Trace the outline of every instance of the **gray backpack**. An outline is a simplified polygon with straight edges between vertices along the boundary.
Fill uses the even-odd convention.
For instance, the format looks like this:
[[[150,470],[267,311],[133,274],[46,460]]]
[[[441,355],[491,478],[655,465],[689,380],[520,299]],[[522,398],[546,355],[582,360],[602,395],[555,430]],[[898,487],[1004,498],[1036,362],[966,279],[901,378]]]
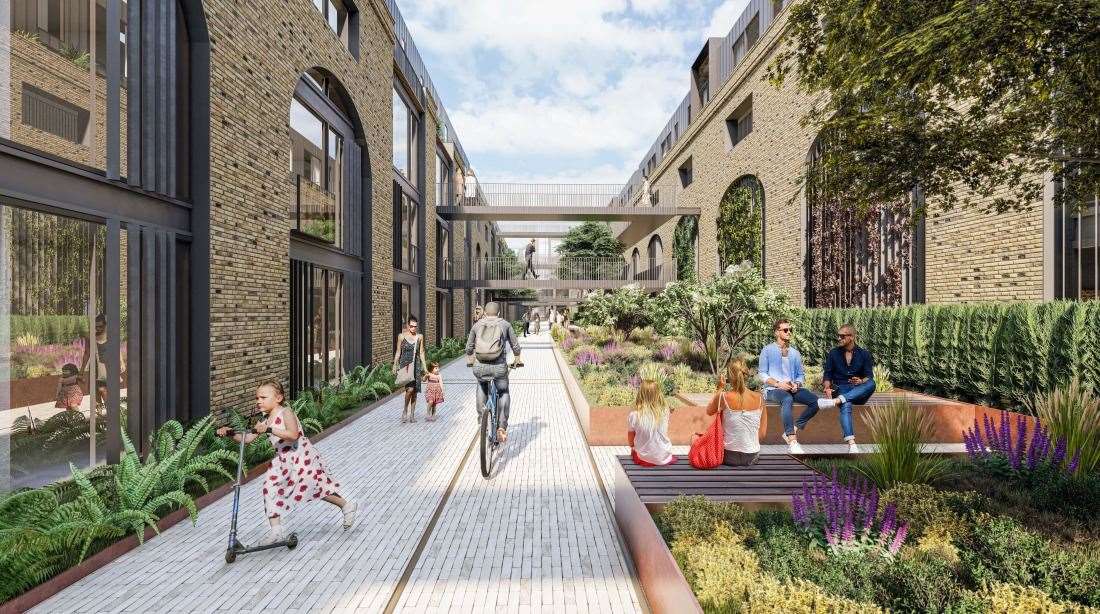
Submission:
[[[477,329],[475,337],[474,352],[478,361],[485,363],[497,360],[502,354],[504,350],[504,342],[502,330],[499,322],[485,323]]]

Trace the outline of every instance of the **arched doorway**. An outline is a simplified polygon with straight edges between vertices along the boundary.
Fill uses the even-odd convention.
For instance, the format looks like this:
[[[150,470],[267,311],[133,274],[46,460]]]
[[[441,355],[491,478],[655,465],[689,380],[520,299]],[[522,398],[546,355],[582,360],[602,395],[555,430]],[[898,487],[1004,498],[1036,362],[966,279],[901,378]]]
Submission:
[[[291,392],[316,387],[339,379],[350,368],[370,361],[371,318],[370,284],[371,256],[367,238],[370,227],[370,181],[361,122],[346,90],[332,74],[321,68],[311,68],[302,74],[288,105],[289,143],[293,188],[289,210],[291,271]]]
[[[636,279],[640,271],[640,250],[637,248],[635,248],[632,253],[631,258],[631,276]]]
[[[649,241],[647,250],[648,260],[648,266],[646,278],[651,280],[660,279],[664,259],[662,242],[659,235],[653,235]]]
[[[719,265],[719,271],[723,271],[730,265],[748,261],[764,274],[764,251],[765,239],[763,229],[765,199],[763,185],[754,175],[745,175],[733,182],[724,194],[719,206],[719,211],[716,225]]]

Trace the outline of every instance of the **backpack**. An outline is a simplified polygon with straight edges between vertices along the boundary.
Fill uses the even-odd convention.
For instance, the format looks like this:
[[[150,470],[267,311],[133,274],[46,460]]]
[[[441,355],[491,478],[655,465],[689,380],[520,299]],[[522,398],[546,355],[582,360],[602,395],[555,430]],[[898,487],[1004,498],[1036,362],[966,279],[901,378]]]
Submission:
[[[477,330],[475,338],[474,350],[475,356],[479,362],[485,363],[494,361],[502,355],[503,351],[504,341],[502,332],[499,322],[494,322],[483,325]]]

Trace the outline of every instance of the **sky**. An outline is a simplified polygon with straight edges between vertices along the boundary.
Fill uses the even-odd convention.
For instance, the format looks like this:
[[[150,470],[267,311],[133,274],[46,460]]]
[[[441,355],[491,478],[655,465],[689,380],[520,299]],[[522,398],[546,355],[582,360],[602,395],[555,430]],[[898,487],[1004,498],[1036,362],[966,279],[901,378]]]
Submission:
[[[725,36],[749,0],[399,0],[399,5],[464,148],[482,182],[625,183],[689,89],[689,66],[708,36]]]

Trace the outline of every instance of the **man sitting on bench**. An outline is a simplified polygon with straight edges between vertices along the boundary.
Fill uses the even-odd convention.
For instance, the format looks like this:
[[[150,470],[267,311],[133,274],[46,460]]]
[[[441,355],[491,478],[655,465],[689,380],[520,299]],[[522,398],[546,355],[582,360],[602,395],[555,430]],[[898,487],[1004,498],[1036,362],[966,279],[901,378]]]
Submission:
[[[776,341],[764,347],[761,352],[758,365],[759,376],[764,385],[764,393],[767,401],[779,404],[784,429],[783,438],[788,445],[791,454],[802,454],[802,449],[797,440],[797,430],[804,429],[808,421],[814,417],[820,405],[818,396],[804,387],[804,370],[799,352],[790,344],[792,336],[792,327],[788,319],[780,319],[775,323],[773,330]],[[793,420],[793,405],[796,402],[806,406],[796,421]]]
[[[877,386],[873,378],[873,360],[870,353],[865,349],[856,345],[856,331],[851,324],[845,324],[837,331],[838,345],[830,350],[826,358],[823,375],[824,395],[829,398],[819,401],[822,408],[840,406],[839,419],[844,439],[848,443],[849,453],[858,453],[858,448],[855,441],[852,414],[853,404],[866,404]],[[834,388],[840,394],[833,399]]]

